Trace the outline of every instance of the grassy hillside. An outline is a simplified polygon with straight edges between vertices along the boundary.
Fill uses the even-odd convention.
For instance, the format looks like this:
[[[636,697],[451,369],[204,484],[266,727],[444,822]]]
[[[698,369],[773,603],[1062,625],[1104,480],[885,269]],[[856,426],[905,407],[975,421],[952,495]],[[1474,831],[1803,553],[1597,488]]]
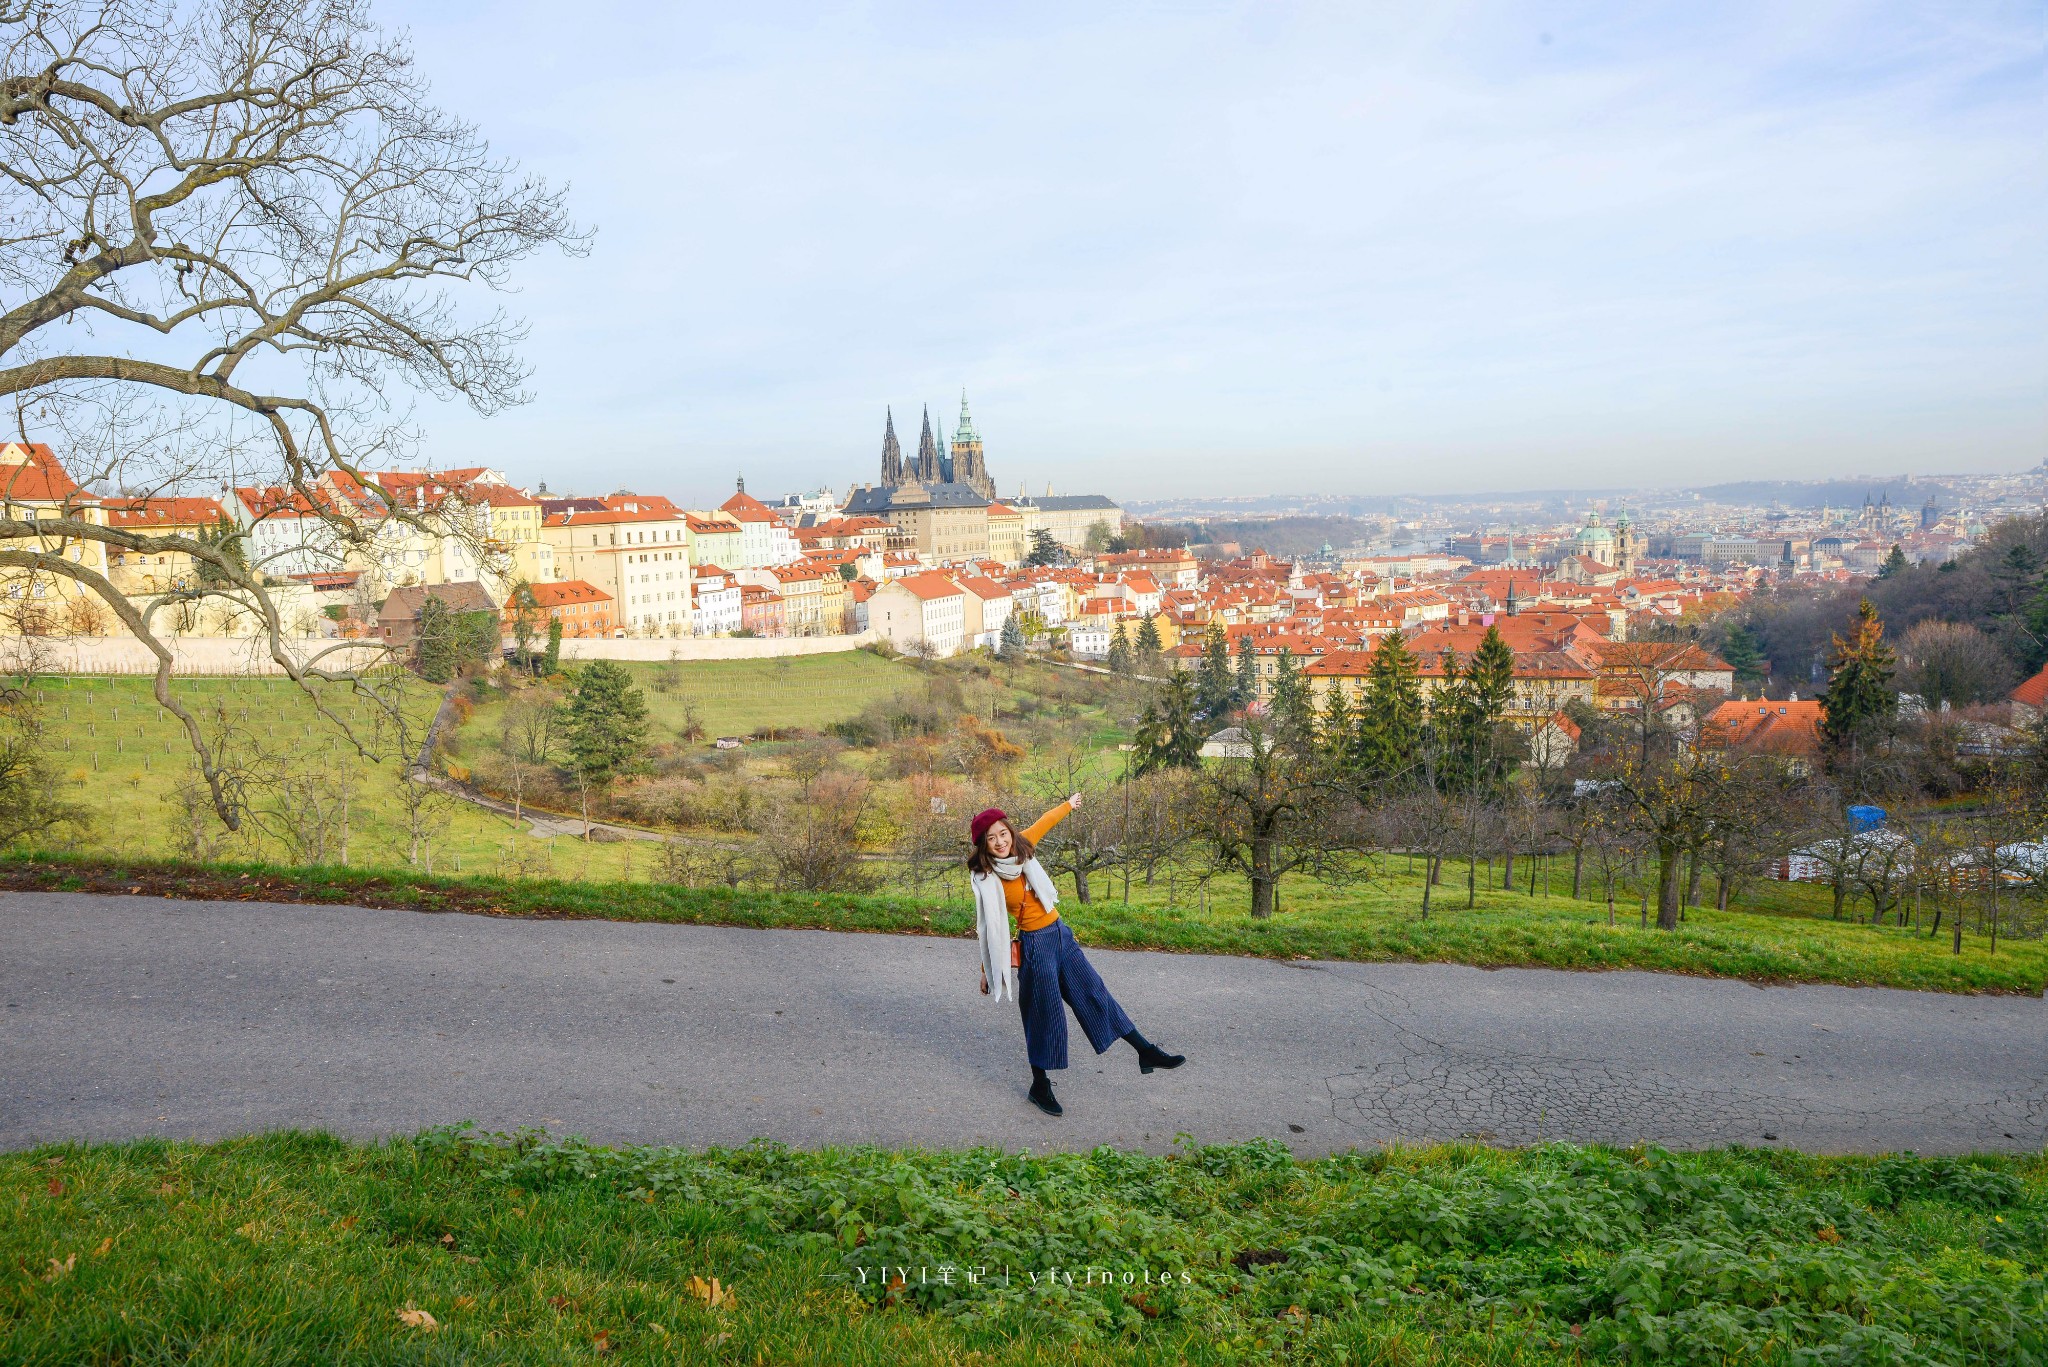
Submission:
[[[156,704],[149,680],[123,675],[40,678],[35,684],[66,796],[91,814],[78,848],[84,853],[120,857],[179,851],[191,826],[178,792],[192,788],[190,748],[180,723]],[[298,687],[285,680],[253,677],[177,679],[175,695],[199,715],[209,736],[231,731],[238,753],[260,759],[265,772],[338,779],[354,787],[348,807],[347,863],[365,866],[405,865],[411,853],[410,830],[398,795],[403,769],[396,735],[378,725],[379,705],[342,687],[327,689],[322,701],[360,736],[373,755],[359,754]],[[435,803],[421,860],[437,870],[530,872],[561,877],[619,877],[635,853],[622,847],[530,838],[525,827],[465,803]],[[237,835],[208,828],[216,856],[227,859],[289,859],[276,828],[291,817],[291,793],[257,801],[277,814],[268,831],[252,825]],[[421,734],[441,701],[441,689],[414,683],[403,694],[413,733]],[[338,829],[329,859],[343,861]]]
[[[1832,1159],[1742,1149],[1691,1154],[1554,1145],[1514,1153],[1451,1145],[1296,1160],[1275,1142],[1036,1156],[993,1150],[602,1149],[571,1142],[478,1143],[456,1131],[372,1146],[295,1133],[203,1145],[153,1141],[0,1154],[0,1358],[13,1363],[570,1361],[883,1364],[1029,1362],[1536,1364],[1585,1362],[2013,1364],[2048,1358],[2048,1159],[2029,1157]]]

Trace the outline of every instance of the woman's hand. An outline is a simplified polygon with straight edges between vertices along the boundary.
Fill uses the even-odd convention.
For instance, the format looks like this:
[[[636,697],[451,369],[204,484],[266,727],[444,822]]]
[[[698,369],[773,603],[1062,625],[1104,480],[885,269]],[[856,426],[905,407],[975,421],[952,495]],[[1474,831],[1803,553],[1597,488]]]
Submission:
[[[990,990],[985,968],[981,970],[980,992],[984,995],[988,994]]]
[[[1081,804],[1082,798],[1082,793],[1076,792],[1069,796],[1068,802],[1071,808],[1077,810]]]

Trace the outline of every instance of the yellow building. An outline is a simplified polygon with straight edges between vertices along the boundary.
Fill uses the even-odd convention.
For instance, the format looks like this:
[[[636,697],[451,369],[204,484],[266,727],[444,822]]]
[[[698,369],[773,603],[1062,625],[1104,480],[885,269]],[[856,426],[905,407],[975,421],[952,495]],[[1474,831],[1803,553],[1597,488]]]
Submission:
[[[1015,566],[1023,563],[1029,554],[1029,537],[1023,512],[1002,503],[990,503],[987,512],[988,557],[1006,566]]]
[[[118,498],[103,500],[109,527],[148,536],[182,536],[197,540],[213,531],[227,518],[223,505],[211,498],[163,497],[159,498]],[[142,595],[191,586],[197,578],[193,558],[188,551],[142,552],[108,548],[109,578],[124,595]]]
[[[113,615],[90,589],[60,571],[10,568],[0,569],[0,634],[42,635],[63,631],[79,634],[99,634],[108,628]],[[62,519],[105,527],[107,514],[97,498],[78,487],[46,444],[7,442],[0,445],[0,511],[15,521],[52,522]],[[104,544],[54,530],[48,534],[12,542],[10,549],[36,551],[103,576],[109,570]]]

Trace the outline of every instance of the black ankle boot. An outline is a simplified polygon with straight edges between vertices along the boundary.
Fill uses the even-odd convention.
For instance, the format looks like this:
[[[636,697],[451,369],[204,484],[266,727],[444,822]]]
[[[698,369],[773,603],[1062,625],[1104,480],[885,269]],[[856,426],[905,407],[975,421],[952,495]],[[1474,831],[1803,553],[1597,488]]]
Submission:
[[[1034,1070],[1035,1075],[1028,1094],[1030,1100],[1044,1112],[1053,1116],[1063,1115],[1063,1109],[1053,1093],[1049,1079],[1042,1070]]]
[[[1148,1074],[1156,1068],[1176,1068],[1186,1061],[1183,1055],[1166,1053],[1144,1037],[1137,1029],[1133,1028],[1122,1037],[1132,1044],[1138,1055],[1141,1073]]]

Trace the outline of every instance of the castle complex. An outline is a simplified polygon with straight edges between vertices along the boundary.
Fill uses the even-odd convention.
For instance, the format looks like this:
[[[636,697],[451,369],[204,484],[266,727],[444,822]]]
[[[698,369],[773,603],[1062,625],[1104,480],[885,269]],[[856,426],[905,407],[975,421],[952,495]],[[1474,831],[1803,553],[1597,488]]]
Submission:
[[[892,410],[886,410],[879,482],[856,486],[841,510],[842,517],[874,517],[893,526],[897,545],[939,560],[995,559],[1011,564],[1021,559],[1032,533],[1042,529],[1071,550],[1079,551],[1098,522],[1110,533],[1122,524],[1122,510],[1102,495],[1024,496],[1000,501],[985,461],[983,445],[963,392],[960,416],[950,445],[935,430],[926,410],[915,457],[907,461],[894,427]]]
[[[936,440],[928,409],[924,413],[916,461],[906,468],[893,424],[893,411],[887,413],[879,485],[886,490],[913,484],[927,486],[959,484],[987,501],[995,500],[995,486],[987,472],[981,440],[974,427],[967,399],[963,391],[960,418],[949,449],[942,440]]]

